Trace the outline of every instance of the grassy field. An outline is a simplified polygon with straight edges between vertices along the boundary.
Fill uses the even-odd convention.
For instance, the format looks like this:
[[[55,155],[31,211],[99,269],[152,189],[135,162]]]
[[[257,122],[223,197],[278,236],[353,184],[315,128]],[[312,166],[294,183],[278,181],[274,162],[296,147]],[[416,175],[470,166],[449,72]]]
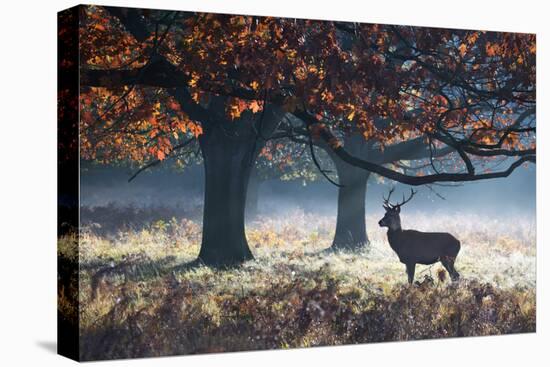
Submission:
[[[184,265],[196,258],[200,241],[200,223],[187,219],[156,220],[147,225],[105,234],[93,226],[82,234],[79,254],[76,253],[75,238],[68,236],[60,239],[60,256],[69,261],[80,260],[80,326],[82,359],[102,359],[314,346],[464,336],[535,332],[535,218],[490,219],[465,215],[409,213],[403,217],[404,228],[451,232],[462,241],[462,250],[455,265],[463,278],[453,285],[440,265],[417,267],[416,286],[407,286],[404,268],[387,244],[384,230],[377,227],[375,216],[369,216],[367,223],[371,244],[365,251],[328,253],[320,251],[330,245],[333,234],[334,218],[294,211],[283,217],[259,217],[248,225],[247,236],[256,259],[231,270],[217,270],[202,266],[188,267]]]

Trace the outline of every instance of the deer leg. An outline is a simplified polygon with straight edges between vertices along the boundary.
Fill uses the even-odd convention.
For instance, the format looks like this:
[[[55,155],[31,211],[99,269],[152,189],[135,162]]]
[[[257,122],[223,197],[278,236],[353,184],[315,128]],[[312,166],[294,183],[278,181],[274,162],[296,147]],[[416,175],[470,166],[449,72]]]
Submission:
[[[460,275],[456,270],[454,266],[455,261],[456,257],[451,257],[449,261],[449,264],[450,268],[452,271],[451,277],[453,281],[457,281],[460,277]]]
[[[413,264],[406,264],[406,269],[408,277],[408,283],[411,284],[413,283],[415,270],[415,263],[411,263]]]
[[[458,280],[460,276],[459,274],[454,267],[455,257],[447,256],[442,256],[440,261],[447,271],[453,281],[457,281]]]

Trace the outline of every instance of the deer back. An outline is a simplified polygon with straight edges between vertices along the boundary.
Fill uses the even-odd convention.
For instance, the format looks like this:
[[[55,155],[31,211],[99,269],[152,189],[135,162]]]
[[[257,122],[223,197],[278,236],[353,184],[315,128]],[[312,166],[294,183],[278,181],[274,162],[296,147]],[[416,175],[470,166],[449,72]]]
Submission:
[[[402,262],[427,263],[433,263],[442,256],[456,256],[460,248],[460,243],[455,237],[448,233],[434,232],[422,232],[414,230],[402,230],[400,231],[388,231],[388,240],[392,248],[397,254]]]

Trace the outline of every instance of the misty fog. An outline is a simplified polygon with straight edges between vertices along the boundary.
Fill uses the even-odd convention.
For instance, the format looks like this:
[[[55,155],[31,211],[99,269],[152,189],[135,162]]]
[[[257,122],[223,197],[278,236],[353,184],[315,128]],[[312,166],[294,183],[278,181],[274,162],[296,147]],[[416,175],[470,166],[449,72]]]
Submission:
[[[134,171],[130,168],[91,166],[82,170],[80,182],[81,186],[81,206],[88,207],[111,205],[144,208],[160,206],[200,212],[203,200],[204,175],[202,165],[193,165],[180,172],[163,167],[155,168],[142,173],[132,182],[127,181]],[[419,191],[404,210],[408,213],[421,212],[426,215],[442,213],[457,215],[475,214],[492,218],[508,218],[520,215],[530,218],[535,216],[535,166],[528,166],[514,171],[509,177],[468,183],[454,184],[423,186],[414,188]],[[286,181],[272,179],[260,181],[258,199],[258,213],[265,215],[280,215],[289,210],[297,209],[322,215],[336,216],[338,188],[324,179],[313,182],[306,182],[302,180]],[[388,181],[381,182],[372,176],[368,183],[366,206],[367,214],[377,215],[383,213],[382,204],[382,195],[386,195],[390,187],[395,186],[396,190],[391,200],[400,200],[403,193],[408,194],[410,188],[406,185],[392,183]]]

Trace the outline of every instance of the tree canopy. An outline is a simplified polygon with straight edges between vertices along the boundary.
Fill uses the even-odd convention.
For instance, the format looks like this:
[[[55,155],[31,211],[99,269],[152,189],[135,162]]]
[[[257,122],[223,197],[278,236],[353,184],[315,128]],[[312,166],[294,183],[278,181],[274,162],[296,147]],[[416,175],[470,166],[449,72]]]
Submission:
[[[85,87],[81,92],[81,144],[84,157],[106,162],[123,159],[136,161],[163,160],[190,138],[199,138],[205,125],[214,123],[206,109],[214,96],[225,96],[223,111],[230,120],[238,120],[245,112],[260,120],[265,103],[277,105],[304,123],[299,127],[282,119],[275,133],[315,140],[324,139],[344,161],[392,179],[410,184],[488,178],[509,173],[505,171],[492,172],[490,163],[497,157],[518,157],[509,167],[535,161],[535,35],[276,18],[96,7],[83,7],[81,19],[81,81]],[[457,157],[444,167],[433,162],[414,177],[349,154],[342,145],[342,134],[357,132],[381,150],[393,144],[420,138],[433,149],[450,146]],[[483,173],[477,173],[477,164],[484,164]]]
[[[205,171],[205,196],[201,260],[213,264],[241,262],[252,257],[244,232],[244,212],[250,171],[259,156],[283,170],[314,164],[321,175],[339,186],[339,213],[355,213],[358,234],[364,232],[364,204],[350,210],[346,203],[364,202],[365,185],[370,173],[410,185],[481,180],[508,176],[521,165],[536,162],[536,35],[526,34],[249,16],[91,6],[79,6],[80,153],[83,159],[104,163],[132,162],[142,167],[136,173],[171,158],[177,158],[198,145]],[[339,178],[329,175],[316,155],[316,146],[325,149],[335,164]],[[341,226],[345,238],[350,228]],[[303,161],[303,152],[309,152],[308,161]]]

